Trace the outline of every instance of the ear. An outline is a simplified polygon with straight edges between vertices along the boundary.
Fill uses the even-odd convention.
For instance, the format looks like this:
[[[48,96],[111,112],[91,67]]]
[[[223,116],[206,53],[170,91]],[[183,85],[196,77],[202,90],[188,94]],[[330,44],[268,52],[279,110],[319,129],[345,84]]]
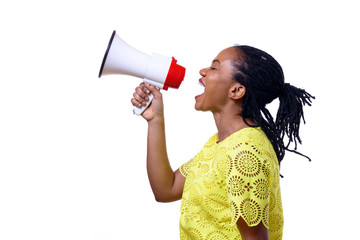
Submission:
[[[243,98],[246,92],[246,87],[239,83],[233,83],[229,90],[229,96],[230,98],[235,100],[239,100]]]

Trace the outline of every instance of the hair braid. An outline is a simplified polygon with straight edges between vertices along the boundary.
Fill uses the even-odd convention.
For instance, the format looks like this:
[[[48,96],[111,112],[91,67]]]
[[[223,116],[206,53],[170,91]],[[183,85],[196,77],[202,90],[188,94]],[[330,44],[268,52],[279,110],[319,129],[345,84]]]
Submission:
[[[286,150],[295,152],[297,148],[297,142],[302,143],[301,139],[299,135],[299,130],[301,119],[303,120],[304,124],[306,123],[304,117],[303,106],[307,104],[307,105],[311,106],[313,96],[312,96],[304,90],[295,87],[287,83],[286,83],[284,87],[283,93],[279,97],[280,102],[279,107],[276,118],[276,125],[280,132],[280,136],[283,141],[286,134],[288,138],[288,142],[285,146]],[[292,141],[295,145],[294,150],[287,149]],[[306,157],[310,160],[307,156],[297,153]]]
[[[281,67],[273,57],[265,52],[256,48],[242,45],[243,46],[235,46],[240,50],[239,59],[234,61],[233,64],[236,70],[233,78],[244,85],[246,89],[246,93],[243,100],[241,114],[246,124],[252,127],[257,127],[246,123],[246,117],[254,120],[257,126],[260,126],[267,136],[272,144],[278,158],[279,164],[283,159],[285,155],[285,150],[296,153],[309,159],[310,158],[296,151],[297,147],[297,142],[302,143],[299,134],[299,130],[301,119],[305,122],[303,110],[303,106],[307,104],[311,106],[311,99],[315,98],[302,89],[297,88],[287,83],[284,83],[284,75]],[[280,103],[275,122],[266,105],[272,101],[279,96]],[[295,143],[295,149],[289,149],[291,141]],[[288,137],[288,141],[285,147],[284,140],[284,136]]]

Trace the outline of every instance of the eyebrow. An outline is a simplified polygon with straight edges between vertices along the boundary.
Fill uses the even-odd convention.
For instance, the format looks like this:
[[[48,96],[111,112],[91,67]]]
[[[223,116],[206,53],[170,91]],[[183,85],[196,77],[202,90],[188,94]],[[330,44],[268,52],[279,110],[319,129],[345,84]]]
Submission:
[[[215,59],[211,62],[213,63],[217,63],[221,65],[220,61],[217,59]]]

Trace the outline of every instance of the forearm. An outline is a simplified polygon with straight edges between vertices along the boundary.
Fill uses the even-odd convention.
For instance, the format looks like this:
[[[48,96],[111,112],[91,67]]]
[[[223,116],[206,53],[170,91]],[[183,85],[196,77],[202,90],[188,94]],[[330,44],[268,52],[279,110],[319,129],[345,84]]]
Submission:
[[[174,181],[175,175],[170,165],[167,154],[166,145],[165,132],[164,117],[158,118],[148,122],[147,161],[147,167],[148,175],[151,187],[153,191],[155,197],[157,201],[171,201],[171,194]]]

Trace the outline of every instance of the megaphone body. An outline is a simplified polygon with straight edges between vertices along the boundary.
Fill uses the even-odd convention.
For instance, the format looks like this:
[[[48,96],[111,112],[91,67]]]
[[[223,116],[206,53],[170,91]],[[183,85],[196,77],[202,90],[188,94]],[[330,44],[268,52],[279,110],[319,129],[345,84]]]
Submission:
[[[130,46],[117,35],[115,30],[113,32],[103,59],[99,74],[99,78],[104,75],[115,74],[119,74],[128,75],[141,78],[146,82],[158,88],[166,90],[170,87],[178,89],[185,76],[185,68],[177,64],[177,60],[173,57],[167,57],[154,53],[151,55],[146,54]],[[134,114],[140,115],[149,105],[154,97],[150,93],[149,100],[146,105],[140,108],[134,107]]]

